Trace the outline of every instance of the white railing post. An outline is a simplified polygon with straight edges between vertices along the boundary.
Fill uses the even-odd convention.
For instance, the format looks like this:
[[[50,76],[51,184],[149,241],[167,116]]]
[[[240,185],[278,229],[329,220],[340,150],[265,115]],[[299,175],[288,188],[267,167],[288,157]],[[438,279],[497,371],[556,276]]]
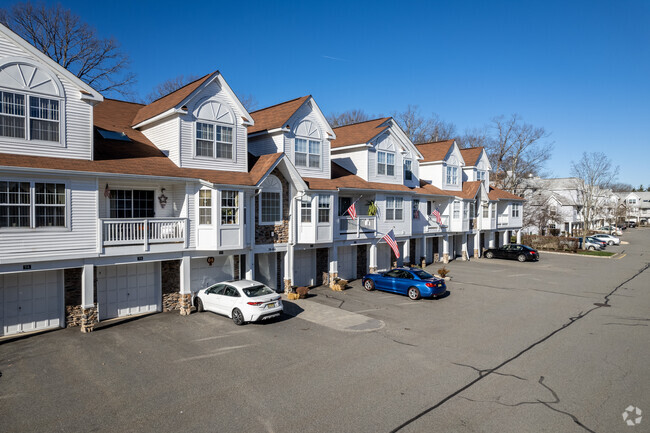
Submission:
[[[143,227],[144,233],[143,232],[144,242],[144,251],[147,251],[149,248],[149,226],[148,228],[149,220],[145,218],[144,223],[144,229]]]

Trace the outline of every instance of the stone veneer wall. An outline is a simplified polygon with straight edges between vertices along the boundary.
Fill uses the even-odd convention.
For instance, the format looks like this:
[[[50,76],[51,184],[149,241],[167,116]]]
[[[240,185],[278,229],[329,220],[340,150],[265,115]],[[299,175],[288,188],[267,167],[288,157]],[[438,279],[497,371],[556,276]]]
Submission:
[[[181,306],[180,283],[180,260],[161,261],[161,276],[162,280],[161,284],[162,290],[162,312],[180,310]]]
[[[240,255],[234,255],[233,258],[233,266],[234,270],[233,275],[233,279],[238,280],[242,279],[241,278],[241,264]]]
[[[81,288],[82,268],[71,268],[64,270],[64,282],[66,323],[66,327],[73,327],[80,326],[83,313],[83,310],[81,306]]]
[[[357,278],[361,278],[368,273],[367,255],[368,245],[357,245],[357,267],[356,272],[357,274]]]
[[[329,252],[328,248],[318,248],[316,251],[316,272],[317,278],[320,277],[322,278],[322,285],[329,285]]]
[[[276,167],[271,174],[277,177],[280,181],[282,185],[282,224],[278,225],[259,225],[259,216],[261,213],[259,196],[255,200],[255,244],[288,243],[289,225],[289,215],[290,211],[289,206],[289,184],[279,170]],[[271,238],[271,232],[274,232],[275,238]]]

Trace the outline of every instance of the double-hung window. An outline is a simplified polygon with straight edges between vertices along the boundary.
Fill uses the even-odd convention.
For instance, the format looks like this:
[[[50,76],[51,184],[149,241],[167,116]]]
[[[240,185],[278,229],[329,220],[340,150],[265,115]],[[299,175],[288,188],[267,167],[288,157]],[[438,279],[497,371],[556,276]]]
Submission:
[[[458,167],[454,166],[447,166],[446,171],[446,183],[449,185],[457,185],[458,181]]]
[[[65,184],[59,183],[0,181],[0,227],[20,227],[27,228],[50,227],[66,227],[66,189]]]
[[[0,91],[0,136],[23,139],[56,142],[60,142],[60,104],[58,100],[41,97],[31,96],[4,91]],[[26,109],[26,98],[29,98],[29,110]]]
[[[454,201],[453,204],[453,219],[459,219],[460,217],[460,202],[456,201]]]
[[[412,180],[412,161],[405,158],[404,163],[404,176],[405,180]]]
[[[318,223],[330,223],[330,204],[331,204],[329,195],[318,195]]]
[[[149,218],[154,217],[154,190],[110,190],[110,218]]]
[[[228,159],[233,159],[233,128],[228,126],[216,125],[206,123],[196,122],[196,137],[195,152],[196,156],[202,157]]]
[[[300,138],[295,138],[295,165],[299,167],[320,168],[321,164],[321,142],[317,140],[311,140]]]
[[[482,217],[485,219],[489,218],[489,204],[485,203],[484,202],[483,207]]]
[[[379,151],[377,154],[377,172],[379,175],[394,176],[395,164],[395,154],[387,152]]]
[[[386,220],[403,220],[403,197],[386,197]]]
[[[478,170],[477,173],[477,180],[480,181],[484,181],[486,177],[486,172],[483,170]]]
[[[199,225],[208,225],[212,224],[212,190],[206,189],[201,189],[199,192]]]
[[[311,214],[312,210],[311,199],[310,197],[304,197],[301,202],[301,222],[304,223],[311,223],[312,219],[312,215]]]
[[[513,203],[512,206],[512,217],[515,218],[519,218],[520,214],[520,204],[518,203]]]
[[[238,211],[239,207],[238,202],[239,195],[238,191],[233,191],[227,190],[221,192],[221,224],[225,224],[230,225],[238,224]]]
[[[465,202],[463,202],[463,219],[466,220],[469,218],[469,203]]]

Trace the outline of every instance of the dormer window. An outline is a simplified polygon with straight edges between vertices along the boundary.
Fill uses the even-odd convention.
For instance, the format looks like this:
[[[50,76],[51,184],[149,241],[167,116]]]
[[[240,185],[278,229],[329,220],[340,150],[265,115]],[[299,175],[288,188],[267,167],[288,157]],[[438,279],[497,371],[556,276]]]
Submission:
[[[225,126],[206,123],[196,122],[196,156],[201,157],[229,159],[233,159],[233,128]]]
[[[477,180],[480,181],[484,181],[486,178],[486,172],[483,170],[478,170],[477,173]]]
[[[314,140],[310,140],[299,138],[295,138],[295,165],[299,167],[320,168],[321,164],[321,145],[320,141]]]
[[[28,96],[30,109],[26,111],[25,102],[27,96],[19,93],[0,91],[0,136],[41,141],[59,142],[60,120],[59,101],[42,97]]]
[[[405,160],[404,161],[404,179],[407,180],[412,180],[412,161],[407,159]]]
[[[377,173],[380,175],[394,176],[395,166],[395,154],[387,152],[380,151],[376,154],[378,155],[377,166]]]
[[[458,167],[454,166],[447,166],[446,171],[446,183],[449,185],[457,185],[458,183]]]

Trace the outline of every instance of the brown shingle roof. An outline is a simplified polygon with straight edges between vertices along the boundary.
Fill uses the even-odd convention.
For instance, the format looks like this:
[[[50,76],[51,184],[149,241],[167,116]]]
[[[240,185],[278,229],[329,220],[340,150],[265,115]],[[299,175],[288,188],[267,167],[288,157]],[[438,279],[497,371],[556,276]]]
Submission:
[[[454,141],[453,139],[449,140],[434,142],[418,144],[416,146],[418,150],[422,154],[424,158],[422,162],[429,162],[442,161],[447,154]]]
[[[292,115],[302,106],[305,101],[312,96],[308,95],[261,109],[254,112],[250,113],[254,121],[255,125],[248,128],[248,132],[249,134],[262,131],[275,129],[284,127]]]
[[[184,168],[178,167],[140,132],[129,127],[131,120],[143,105],[108,99],[94,107],[94,126],[111,131],[123,132],[131,141],[126,141],[103,139],[99,134],[95,134],[94,161],[85,160],[6,154],[0,153],[0,166],[8,166],[97,173],[120,174],[196,179],[201,179],[218,184],[253,186],[257,184],[261,178],[283,155],[282,153],[264,155],[256,159],[247,172],[240,172]]]
[[[373,138],[388,128],[388,126],[380,127],[391,117],[383,117],[385,118],[376,119],[339,127],[334,129],[337,138],[332,142],[331,147],[336,148],[357,144],[364,144],[368,142]]]
[[[500,189],[492,187],[490,187],[489,191],[488,196],[490,200],[500,200],[504,199],[509,200],[525,200],[524,198]]]
[[[484,148],[482,147],[476,147],[470,148],[460,149],[461,154],[466,165],[467,166],[475,166],[478,162],[478,160]]]
[[[481,185],[482,181],[467,181],[463,183],[463,187],[462,191],[454,192],[455,196],[465,199],[471,199],[475,198]]]
[[[209,78],[218,71],[208,74],[185,86],[147,105],[141,107],[138,112],[132,120],[132,125],[136,125],[144,121],[154,117],[176,106],[180,103],[200,86]]]

